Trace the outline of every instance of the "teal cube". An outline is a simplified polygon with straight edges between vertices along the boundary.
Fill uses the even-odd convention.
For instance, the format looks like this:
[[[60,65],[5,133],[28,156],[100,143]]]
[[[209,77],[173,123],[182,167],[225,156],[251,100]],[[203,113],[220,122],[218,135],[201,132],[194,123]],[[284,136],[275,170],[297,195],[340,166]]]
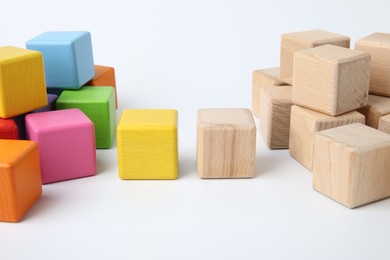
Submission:
[[[100,149],[109,148],[112,146],[114,139],[116,128],[116,117],[115,113],[116,109],[114,88],[110,87],[94,87],[86,86],[76,90],[64,90],[56,101],[56,109],[60,109],[77,108],[84,112],[94,124],[95,128],[96,148]]]

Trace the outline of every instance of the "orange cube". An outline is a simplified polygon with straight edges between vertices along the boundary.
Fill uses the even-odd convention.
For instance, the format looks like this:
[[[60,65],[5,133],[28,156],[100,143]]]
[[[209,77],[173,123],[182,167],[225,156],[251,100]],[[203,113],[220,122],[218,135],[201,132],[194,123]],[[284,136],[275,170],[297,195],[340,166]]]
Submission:
[[[18,222],[40,197],[42,193],[40,166],[37,144],[33,141],[21,140],[0,140],[0,221],[13,222]]]

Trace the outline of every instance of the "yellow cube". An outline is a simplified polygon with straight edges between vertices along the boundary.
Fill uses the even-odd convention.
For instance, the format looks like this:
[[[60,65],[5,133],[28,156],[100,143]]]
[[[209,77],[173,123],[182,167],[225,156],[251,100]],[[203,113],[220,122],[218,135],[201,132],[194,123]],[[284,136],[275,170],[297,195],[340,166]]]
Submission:
[[[177,110],[160,109],[162,110],[123,110],[117,129],[118,163],[120,179],[176,179],[178,175],[178,156],[177,133]]]
[[[46,106],[48,103],[47,99],[44,69],[42,54],[38,52],[10,46],[0,48],[0,118],[8,118],[23,114],[42,107]]]

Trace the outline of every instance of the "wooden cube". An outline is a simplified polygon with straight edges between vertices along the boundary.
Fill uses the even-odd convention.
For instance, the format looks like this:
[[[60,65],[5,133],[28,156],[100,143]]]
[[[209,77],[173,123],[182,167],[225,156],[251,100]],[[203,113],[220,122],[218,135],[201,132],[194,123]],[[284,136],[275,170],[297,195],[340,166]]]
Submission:
[[[366,125],[378,129],[379,121],[380,118],[385,115],[390,114],[390,98],[374,95],[369,95],[368,100],[368,105],[364,107],[359,109],[358,112],[362,113],[366,118]]]
[[[350,38],[346,36],[334,33],[321,30],[309,30],[311,31],[306,31],[283,34],[281,38],[280,70],[280,76],[281,80],[289,84],[293,84],[293,70],[294,56],[295,52],[302,50],[320,46],[322,45],[329,44],[347,48],[349,48],[350,44]]]
[[[114,88],[115,92],[116,109],[117,108],[118,108],[117,94],[116,83],[115,75],[115,71],[113,67],[102,66],[98,65],[94,65],[95,74],[93,78],[84,85],[87,86],[110,86]]]
[[[390,162],[390,135],[369,127],[362,124],[351,124],[336,128],[330,129],[316,133],[315,140],[314,166],[313,175],[313,185],[314,189],[342,204],[350,208],[356,207],[385,198],[390,197],[390,180],[389,176]]]
[[[390,96],[390,34],[386,33],[374,33],[357,41],[356,40],[355,49],[366,52],[371,55],[371,64],[370,85],[369,87],[370,93],[383,95],[386,96]]]
[[[312,170],[313,164],[314,142],[314,136],[316,132],[336,127],[353,123],[364,123],[365,119],[363,115],[355,111],[347,113],[334,117],[318,112],[295,105],[291,109],[291,121],[290,128],[289,149],[291,156],[310,170]]]
[[[369,54],[354,50],[331,45],[325,45],[318,47],[296,52],[294,60],[294,78],[292,99],[294,104],[300,105],[332,116],[339,115],[367,105],[370,68],[370,58]]]
[[[47,87],[52,88],[78,89],[87,82],[94,76],[94,65],[91,36],[89,32],[83,31],[54,31],[50,32],[46,32],[30,40],[26,43],[27,49],[34,50],[41,52],[43,55],[45,66],[45,72]]]
[[[37,109],[31,112],[33,113],[37,113],[50,111],[55,110],[55,105],[57,98],[58,100],[58,95],[52,94],[47,94],[48,103],[49,104],[41,108]]]
[[[0,118],[10,118],[33,110],[47,105],[47,100],[44,70],[42,54],[38,52],[9,46],[0,48]]]
[[[260,91],[262,87],[269,86],[275,86],[288,85],[286,84],[280,80],[279,73],[279,67],[275,67],[277,68],[273,68],[258,70],[253,71],[252,78],[252,112],[255,116],[259,117],[260,115]]]
[[[390,114],[388,114],[388,115],[380,117],[379,121],[378,130],[379,130],[388,134],[390,134]]]
[[[37,144],[31,141],[11,140],[0,140],[0,221],[13,222],[18,222],[40,197],[42,193],[41,175],[39,158]]]
[[[66,109],[61,110],[37,113],[33,113],[26,116],[26,129],[28,139],[32,140],[38,143],[42,175],[42,180],[43,184],[90,176],[96,175],[96,153],[94,131],[94,126],[87,116],[78,109]]]
[[[214,109],[199,109],[197,116],[197,172],[200,178],[249,178],[254,176],[255,164],[256,142],[256,127],[251,112],[247,109],[220,109],[216,108]]]
[[[267,146],[271,149],[284,149],[289,147],[290,119],[292,100],[292,86],[269,86],[261,88],[260,99],[261,106],[260,115],[260,130],[265,140]]]
[[[118,162],[119,175],[121,179],[176,179],[178,175],[178,155],[177,132],[177,111],[168,109],[154,110],[128,110],[123,111],[120,118],[117,130]]]
[[[1,119],[0,117],[0,139],[18,139],[18,128],[14,120],[15,119],[9,118],[11,119]]]
[[[95,128],[96,148],[100,149],[111,148],[114,141],[116,127],[115,100],[114,96],[115,90],[111,87],[88,87],[84,86],[78,90],[64,90],[56,101],[56,108],[58,109],[79,108],[94,124]]]

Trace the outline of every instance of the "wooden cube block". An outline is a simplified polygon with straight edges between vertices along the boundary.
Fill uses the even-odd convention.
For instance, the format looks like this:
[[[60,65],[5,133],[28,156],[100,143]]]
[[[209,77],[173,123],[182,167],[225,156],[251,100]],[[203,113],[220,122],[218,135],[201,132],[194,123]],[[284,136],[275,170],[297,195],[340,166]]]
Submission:
[[[31,141],[11,140],[0,140],[0,221],[13,222],[18,222],[40,197],[42,193],[41,175],[37,144]]]
[[[58,95],[52,94],[47,94],[48,101],[48,105],[45,106],[41,108],[37,109],[31,112],[33,113],[37,113],[50,111],[55,110],[55,105],[57,98],[58,100]]]
[[[9,118],[11,119],[1,119],[0,117],[0,139],[18,139],[18,128],[14,120],[15,119]]]
[[[43,61],[41,53],[24,49],[9,46],[0,48],[0,118],[8,118],[32,111],[33,110],[47,105],[47,101],[45,81]]]
[[[66,31],[62,32],[57,31],[53,32],[46,32],[30,40],[26,43],[27,49],[34,50],[41,52],[43,55],[45,66],[46,83],[48,88],[55,88],[78,89],[91,79],[94,75],[94,64],[93,57],[91,36],[89,32],[81,31],[76,32]]]
[[[290,128],[289,149],[291,156],[310,170],[312,170],[313,164],[314,142],[314,136],[316,132],[344,125],[355,123],[364,123],[365,119],[363,115],[355,111],[347,113],[334,117],[318,112],[295,105],[291,109],[291,123]]]
[[[270,86],[261,88],[260,99],[261,106],[260,115],[260,130],[265,140],[267,146],[271,149],[283,149],[289,147],[290,119],[292,100],[292,86]]]
[[[200,178],[248,178],[254,176],[255,164],[256,142],[256,127],[251,112],[247,109],[217,109],[199,109],[197,116],[197,172]]]
[[[116,109],[117,107],[118,109],[117,92],[116,85],[115,72],[114,68],[105,66],[96,65],[94,66],[95,72],[95,76],[89,81],[84,85],[87,86],[110,86],[114,88],[115,92]]]
[[[374,95],[369,95],[368,100],[368,105],[358,110],[361,113],[366,117],[366,125],[378,129],[379,121],[379,119],[383,116],[390,114],[390,98]]]
[[[371,63],[370,86],[370,93],[383,95],[390,96],[390,34],[386,33],[374,33],[357,41],[356,40],[355,49],[366,52],[371,55]]]
[[[262,87],[269,86],[275,86],[288,85],[286,84],[280,80],[279,75],[279,68],[277,67],[278,68],[273,68],[258,70],[253,71],[252,80],[252,112],[255,116],[259,117],[260,115],[260,91]]]
[[[295,52],[302,50],[329,44],[347,48],[349,48],[350,44],[350,38],[346,36],[334,33],[321,30],[312,30],[308,31],[298,32],[283,34],[281,38],[280,70],[280,76],[281,80],[289,84],[293,84],[293,70],[294,56]]]
[[[318,47],[296,52],[294,60],[294,78],[292,99],[294,104],[300,105],[327,114],[334,116],[354,110],[367,105],[370,68],[370,57],[367,53],[331,45],[325,45]]]
[[[94,130],[94,126],[87,116],[78,109],[61,110],[37,113],[33,113],[26,116],[26,129],[28,138],[38,143],[42,175],[42,180],[43,184],[96,175],[96,156]]]
[[[56,108],[60,109],[77,108],[87,115],[94,124],[95,128],[96,148],[100,149],[103,148],[110,148],[114,141],[116,126],[115,101],[114,96],[115,90],[111,87],[83,87],[78,90],[64,90],[56,101]]]
[[[121,115],[117,130],[118,162],[119,175],[121,179],[176,179],[178,175],[178,155],[177,132],[177,110],[160,109],[162,110],[124,110]]]
[[[361,124],[352,124],[336,128],[330,129],[316,133],[315,140],[314,168],[313,173],[313,185],[314,189],[325,195],[350,208],[356,207],[385,198],[390,197],[390,180],[389,176],[390,162],[390,135],[384,133],[377,130]]]
[[[388,134],[390,134],[390,114],[385,116],[380,117],[379,121],[378,130],[379,130]]]

